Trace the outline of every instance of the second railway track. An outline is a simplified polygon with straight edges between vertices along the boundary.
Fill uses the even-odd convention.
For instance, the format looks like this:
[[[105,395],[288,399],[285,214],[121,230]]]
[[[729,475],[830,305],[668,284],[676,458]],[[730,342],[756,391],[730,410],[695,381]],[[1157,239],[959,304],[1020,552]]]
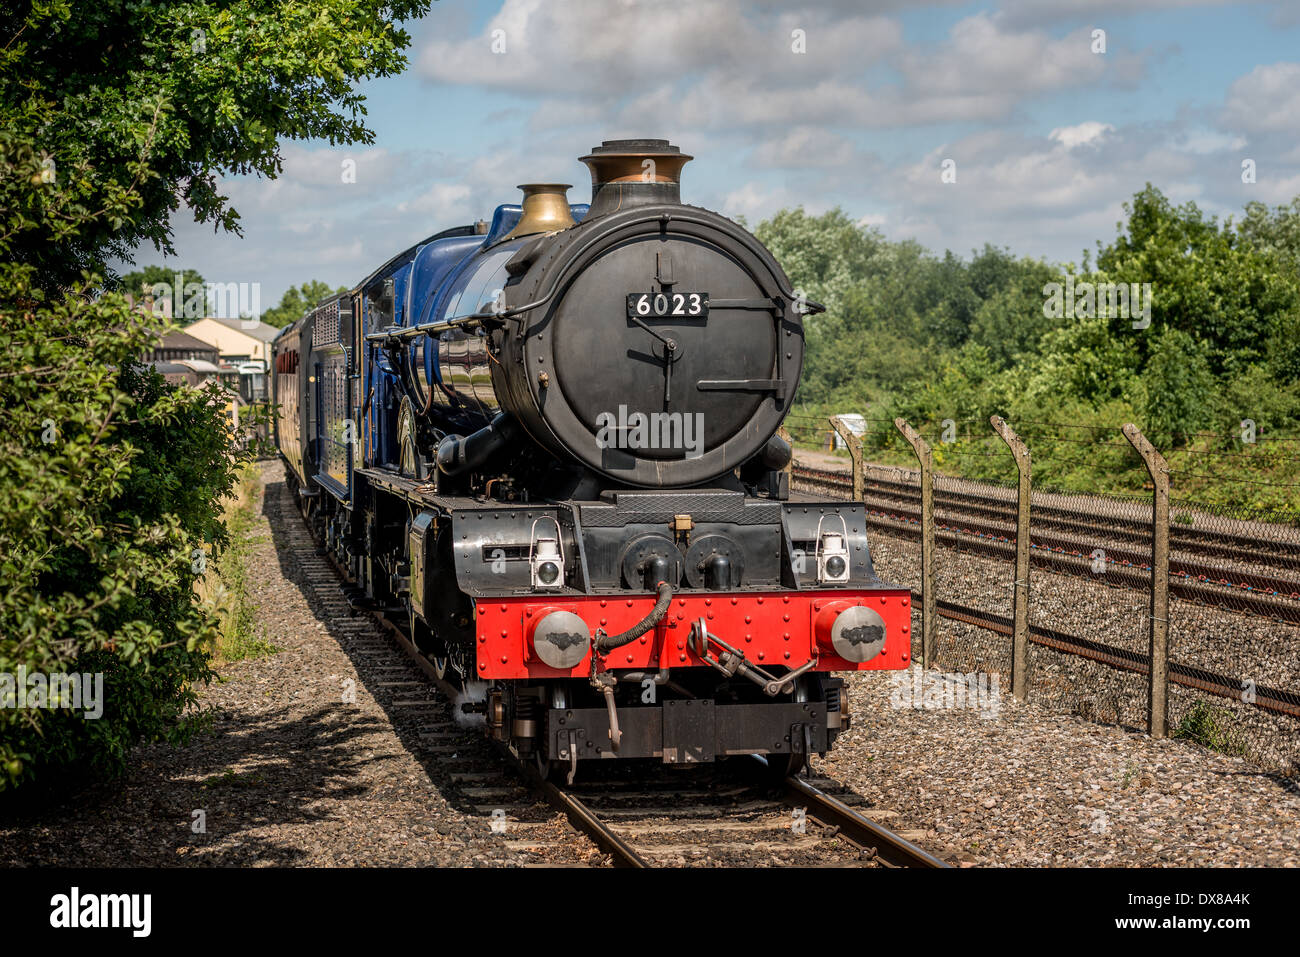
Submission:
[[[1300,624],[1300,548],[1292,543],[1228,533],[1215,537],[1205,530],[1171,526],[1170,588],[1177,597],[1210,605],[1219,605],[1269,618]],[[1139,589],[1149,588],[1150,526],[1130,520],[1068,508],[1036,505],[1032,511],[1034,526],[1030,554],[1032,563],[1054,573],[1093,576],[1094,551],[1104,549],[1108,581]],[[984,493],[935,492],[937,541],[1002,560],[1015,561],[1015,504]],[[877,531],[906,538],[919,538],[920,490],[905,483],[872,478],[864,489],[864,501]],[[793,477],[800,486],[852,495],[852,481],[841,471],[797,466]]]

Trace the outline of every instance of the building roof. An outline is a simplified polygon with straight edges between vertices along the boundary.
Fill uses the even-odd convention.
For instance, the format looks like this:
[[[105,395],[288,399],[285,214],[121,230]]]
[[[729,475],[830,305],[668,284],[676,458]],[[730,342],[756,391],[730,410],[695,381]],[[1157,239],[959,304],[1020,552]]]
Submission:
[[[281,330],[264,322],[236,318],[232,319],[226,318],[204,317],[210,321],[223,325],[230,329],[267,343],[272,342]]]
[[[189,359],[185,360],[177,360],[179,364],[183,365],[195,372],[214,374],[221,373],[219,367],[209,361],[196,359]]]
[[[162,349],[184,349],[205,352],[217,352],[216,347],[205,341],[183,332],[171,332],[164,336],[157,348]]]

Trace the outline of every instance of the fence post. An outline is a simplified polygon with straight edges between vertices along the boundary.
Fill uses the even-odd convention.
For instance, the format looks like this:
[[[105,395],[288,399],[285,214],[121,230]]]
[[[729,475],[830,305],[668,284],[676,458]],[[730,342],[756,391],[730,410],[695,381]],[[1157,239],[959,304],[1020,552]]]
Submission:
[[[989,419],[993,428],[1011,450],[1018,469],[1018,491],[1015,576],[1013,590],[1014,624],[1012,658],[1012,676],[1013,696],[1023,702],[1027,696],[1029,623],[1028,612],[1030,594],[1029,575],[1031,480],[1031,455],[1025,443],[1000,416],[994,415]]]
[[[863,501],[864,487],[862,448],[861,438],[850,430],[841,420],[839,416],[831,416],[829,422],[844,442],[850,453],[852,462],[853,501],[859,502]]]
[[[921,540],[922,562],[921,580],[922,602],[922,667],[932,667],[936,649],[936,599],[933,569],[935,530],[934,524],[932,454],[931,447],[916,430],[900,417],[893,421],[896,427],[913,448],[920,463],[921,507]]]
[[[1168,640],[1169,606],[1169,470],[1166,461],[1133,423],[1123,425],[1122,432],[1141,456],[1153,481],[1152,538],[1152,576],[1150,616],[1149,734],[1154,738],[1165,738],[1168,731]]]

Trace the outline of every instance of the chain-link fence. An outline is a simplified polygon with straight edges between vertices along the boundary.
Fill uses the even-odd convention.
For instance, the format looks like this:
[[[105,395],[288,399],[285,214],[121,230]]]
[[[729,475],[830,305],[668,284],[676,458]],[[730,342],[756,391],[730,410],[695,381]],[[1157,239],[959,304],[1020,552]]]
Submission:
[[[1205,506],[1175,495],[1171,504],[1170,541],[1170,623],[1169,654],[1171,662],[1169,721],[1175,733],[1228,753],[1248,755],[1273,768],[1300,770],[1300,524],[1296,513],[1236,506]]]
[[[933,597],[934,653],[925,665],[950,671],[998,674],[1007,689],[1015,682],[1017,648],[1023,648],[1019,690],[1039,705],[1106,723],[1188,739],[1225,753],[1243,755],[1274,772],[1300,774],[1300,516],[1297,511],[1204,504],[1187,470],[1172,469],[1135,428],[1093,428],[1083,440],[1069,431],[1030,428],[1027,443],[997,418],[985,436],[950,420],[918,431],[899,420],[897,428],[921,469],[866,463],[871,453],[850,435],[843,464],[825,458],[795,470],[795,487],[814,493],[862,491],[878,577]],[[1027,466],[1031,451],[1057,461],[1069,458],[1075,444],[1106,463],[1112,488],[1104,495],[1016,483],[1018,459]],[[923,602],[914,603],[913,658],[923,660]],[[927,579],[921,542],[928,531],[934,542]],[[928,516],[922,504],[928,480],[934,504]],[[842,471],[856,461],[857,476]]]
[[[1083,495],[1036,487],[1031,494],[1030,521],[1031,580],[1028,608],[1031,629],[1028,684],[1034,701],[1055,710],[1080,714],[1089,719],[1143,729],[1147,727],[1149,667],[1148,633],[1151,585],[1151,502],[1134,497]]]

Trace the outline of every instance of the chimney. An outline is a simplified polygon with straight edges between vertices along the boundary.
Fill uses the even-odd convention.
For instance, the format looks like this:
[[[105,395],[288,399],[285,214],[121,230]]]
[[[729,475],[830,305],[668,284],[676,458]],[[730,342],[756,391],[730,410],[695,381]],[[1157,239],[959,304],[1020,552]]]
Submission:
[[[565,229],[577,225],[570,212],[567,194],[570,184],[523,184],[516,187],[524,192],[521,216],[517,224],[503,239],[512,239],[527,235]]]
[[[662,139],[607,140],[580,159],[590,168],[592,179],[592,198],[588,218],[632,207],[653,204],[680,204],[680,176],[682,167],[694,157],[680,152],[679,148]]]

